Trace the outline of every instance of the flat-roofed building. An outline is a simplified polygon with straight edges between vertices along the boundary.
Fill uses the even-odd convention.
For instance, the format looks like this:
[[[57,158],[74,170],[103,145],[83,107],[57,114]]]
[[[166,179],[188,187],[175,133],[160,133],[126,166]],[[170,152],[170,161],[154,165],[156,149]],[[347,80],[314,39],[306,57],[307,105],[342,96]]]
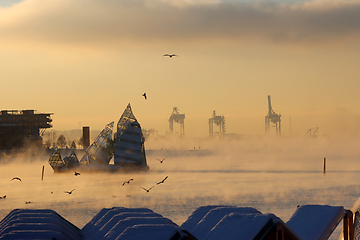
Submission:
[[[36,113],[35,114],[36,110],[0,110],[0,150],[8,150],[16,148],[22,148],[30,146],[42,146],[42,133],[48,128],[52,127],[51,123],[52,119],[50,118],[53,113]]]

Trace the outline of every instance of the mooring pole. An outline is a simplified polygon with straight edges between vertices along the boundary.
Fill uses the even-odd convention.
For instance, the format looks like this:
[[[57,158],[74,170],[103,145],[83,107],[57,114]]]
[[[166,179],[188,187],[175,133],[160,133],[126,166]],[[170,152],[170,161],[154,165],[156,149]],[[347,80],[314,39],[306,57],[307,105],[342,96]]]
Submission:
[[[345,216],[343,219],[343,238],[344,240],[348,240],[349,238],[349,234],[348,230],[349,230],[348,222],[348,218]]]
[[[41,180],[43,180],[44,172],[44,165],[42,168],[42,175]]]
[[[324,163],[323,170],[323,174],[327,173],[326,172],[326,158],[324,158]]]

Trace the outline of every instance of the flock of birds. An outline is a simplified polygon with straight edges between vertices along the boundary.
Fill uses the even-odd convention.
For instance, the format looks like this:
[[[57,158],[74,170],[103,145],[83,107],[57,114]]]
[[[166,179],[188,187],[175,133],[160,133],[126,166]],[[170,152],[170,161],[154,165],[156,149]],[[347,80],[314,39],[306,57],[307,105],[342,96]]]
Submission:
[[[22,179],[18,177],[13,177],[11,180],[11,181],[16,180],[22,182]],[[72,192],[76,189],[74,189],[70,191],[64,191],[64,193],[72,194]],[[0,199],[6,199],[6,195],[5,195],[1,197],[0,195]],[[30,201],[25,201],[25,204],[29,204],[33,202]],[[73,175],[77,176],[81,174],[75,171],[75,174]],[[50,193],[53,194],[53,192]]]
[[[140,187],[145,191],[148,193],[150,193],[148,192],[156,186],[156,185],[163,184],[168,178],[168,177],[167,175],[164,179],[156,183],[157,184],[149,188],[145,188],[141,186]],[[131,178],[128,180],[123,182],[122,185],[123,186],[127,184],[131,184],[129,183],[135,179]],[[158,159],[156,160],[159,160],[160,164],[161,162],[162,164],[165,159],[164,157],[162,160]],[[130,195],[126,195],[129,197],[130,197]],[[117,197],[115,196],[113,195],[113,197]]]
[[[151,189],[152,189],[157,185],[165,183],[165,182],[168,178],[168,176],[165,177],[165,178],[158,182],[153,186],[149,188],[145,188],[141,186],[140,187],[145,191],[148,193],[149,193]],[[131,178],[128,180],[123,182],[122,185],[123,186],[127,185],[125,184],[130,184],[135,179]],[[15,180],[21,182],[22,182],[22,179],[18,177],[14,177],[10,180],[12,181]],[[72,191],[63,191],[65,192],[63,193],[72,194],[75,189],[70,190]],[[166,158],[162,158],[164,159],[156,159],[161,163],[163,163]],[[74,174],[76,176],[82,175],[80,173],[75,171]],[[6,195],[2,196],[0,196],[0,199],[6,199]],[[33,202],[30,201],[25,201],[25,204],[29,204]],[[125,196],[127,196],[127,197],[131,197],[130,196],[129,194]],[[115,198],[117,196],[115,196],[113,195],[111,196]],[[53,192],[50,193],[53,194]]]
[[[162,184],[168,179],[168,177],[167,175],[164,179],[156,183],[157,184],[149,188],[145,188],[141,186],[142,189],[148,193],[152,189],[157,185]],[[173,54],[167,54],[167,53],[163,55],[163,56],[171,58],[174,57],[178,56],[179,55]],[[135,179],[132,179],[132,178],[127,181],[123,182],[122,186],[124,186],[126,184],[131,184],[129,183]],[[21,178],[17,177],[13,177],[11,180],[11,181],[16,180],[22,182]],[[72,194],[75,189],[70,190],[72,191],[64,191],[64,193],[71,194]],[[165,158],[161,159],[156,159],[161,163],[163,163],[165,159]],[[147,99],[147,95],[148,94],[144,93],[142,95],[145,99],[145,100]],[[74,175],[77,176],[81,175],[80,173],[75,171]],[[0,196],[0,199],[6,199],[6,195],[2,196]],[[26,201],[25,204],[29,204],[33,202],[30,201]],[[127,197],[130,197],[130,195],[127,195]],[[117,197],[113,195],[111,195],[114,197]],[[53,194],[53,192],[50,193]]]
[[[167,53],[162,56],[167,57],[171,58],[179,55],[173,54],[169,54]],[[21,178],[17,177],[13,177],[10,181],[17,180],[21,182],[22,182]],[[167,175],[164,179],[156,184],[157,185],[164,183],[168,177]],[[122,185],[123,186],[126,184],[131,184],[129,183],[135,179],[129,179],[129,180],[124,182]],[[140,187],[143,189],[147,192],[149,192],[155,185],[151,187],[147,189],[148,188]],[[72,191],[64,191],[64,193],[71,194],[75,189],[70,190]],[[164,158],[162,159],[157,159],[161,164],[166,159]],[[147,95],[148,94],[144,93],[142,95],[145,99],[145,100],[147,99]],[[81,175],[80,173],[75,171],[74,175],[77,176]],[[0,196],[0,199],[6,199],[6,195],[2,196]],[[26,200],[25,204],[29,204],[33,202],[27,201]],[[113,197],[117,197],[115,196],[113,195]],[[128,197],[131,195],[127,195]],[[51,194],[53,193],[52,191]]]

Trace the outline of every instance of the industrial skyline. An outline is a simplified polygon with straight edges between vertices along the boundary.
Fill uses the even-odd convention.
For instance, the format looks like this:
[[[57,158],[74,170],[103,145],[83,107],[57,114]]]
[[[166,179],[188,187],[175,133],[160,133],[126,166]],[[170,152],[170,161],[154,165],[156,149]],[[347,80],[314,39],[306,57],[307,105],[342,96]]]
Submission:
[[[207,136],[209,132],[208,120],[214,109],[226,117],[226,133],[264,135],[264,117],[268,111],[266,96],[271,95],[276,113],[281,113],[281,136],[303,136],[309,129],[319,127],[319,133],[331,136],[358,136],[360,132],[360,74],[357,67],[360,60],[360,0],[268,1],[229,0],[223,1],[200,0],[184,1],[159,0],[151,1],[141,0],[133,2],[126,1],[74,0],[64,1],[9,0],[0,2],[0,33],[1,109],[36,109],[46,112],[53,112],[53,130],[79,129],[79,125],[99,129],[114,119],[118,119],[124,107],[130,102],[143,129],[157,129],[162,136],[169,128],[168,118],[172,108],[176,105],[186,116],[185,137]],[[163,57],[167,53],[175,53],[176,57]],[[141,95],[146,92],[147,100]]]

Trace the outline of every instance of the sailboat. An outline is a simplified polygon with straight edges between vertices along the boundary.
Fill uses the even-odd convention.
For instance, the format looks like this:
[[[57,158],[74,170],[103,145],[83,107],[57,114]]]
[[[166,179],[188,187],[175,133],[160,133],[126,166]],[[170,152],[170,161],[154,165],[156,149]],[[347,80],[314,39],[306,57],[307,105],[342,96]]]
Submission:
[[[144,144],[145,140],[142,133],[141,127],[134,115],[132,111],[130,103],[129,103],[120,118],[117,124],[117,132],[113,135],[114,122],[107,124],[94,141],[86,150],[84,155],[79,162],[74,151],[69,157],[61,158],[60,151],[56,148],[49,158],[49,163],[55,172],[60,172],[72,170],[91,171],[144,171],[149,170],[149,166],[147,164]],[[114,164],[109,164],[112,157],[114,161]]]

